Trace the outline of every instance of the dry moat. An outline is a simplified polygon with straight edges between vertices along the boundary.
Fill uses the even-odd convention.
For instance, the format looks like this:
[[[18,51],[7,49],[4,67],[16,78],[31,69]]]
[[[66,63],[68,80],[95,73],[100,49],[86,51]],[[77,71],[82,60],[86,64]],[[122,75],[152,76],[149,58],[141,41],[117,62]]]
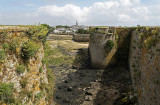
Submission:
[[[91,68],[90,63],[90,61],[88,51],[88,43],[80,42],[80,43],[72,41],[72,38],[69,36],[63,36],[49,35],[48,40],[48,44],[50,45],[51,51],[52,53],[49,54],[50,62],[49,60],[50,67],[55,77],[55,88],[54,95],[53,104],[60,105],[135,105],[136,99],[133,95],[133,90],[132,83],[130,75],[130,72],[127,66],[123,65],[120,64],[108,67],[105,69],[98,69],[96,70]]]

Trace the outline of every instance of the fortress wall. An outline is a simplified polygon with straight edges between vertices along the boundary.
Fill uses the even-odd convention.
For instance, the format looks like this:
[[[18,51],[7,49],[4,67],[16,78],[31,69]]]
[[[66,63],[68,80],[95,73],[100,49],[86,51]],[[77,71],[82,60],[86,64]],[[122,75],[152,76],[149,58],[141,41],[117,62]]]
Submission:
[[[130,28],[116,28],[115,37],[116,35],[117,45],[117,51],[115,56],[116,56],[117,61],[117,65],[119,65],[123,66],[128,67],[128,58],[130,47],[130,43],[132,31],[134,29]]]
[[[160,49],[160,28],[156,27],[138,27],[134,28],[116,28],[116,32],[114,33],[115,39],[115,41],[117,44],[111,51],[110,53],[105,53],[105,48],[104,46],[107,40],[113,40],[109,38],[107,34],[98,33],[96,32],[91,34],[90,39],[89,49],[90,53],[92,67],[97,68],[105,68],[112,60],[106,57],[108,57],[108,56],[112,57],[116,60],[118,65],[123,66],[129,66],[133,83],[134,89],[138,99],[139,103],[139,105],[159,105],[160,101]]]
[[[139,105],[159,105],[160,101],[160,59],[160,43],[159,39],[160,37],[160,33],[158,30],[156,36],[154,32],[153,34],[153,30],[156,30],[156,28],[151,29],[153,28],[148,29],[142,28],[143,29],[138,29],[134,30],[132,34],[129,61],[129,65],[132,77],[132,79],[136,94],[137,94],[139,102]]]
[[[98,32],[94,33],[94,32],[90,34],[89,48],[91,61],[91,66],[94,68],[102,69],[106,67],[110,62],[110,60],[114,61],[113,58],[114,56],[113,55],[115,54],[116,50],[115,45],[112,50],[111,48],[111,51],[107,52],[105,48],[106,42],[109,40],[113,40],[115,43],[115,39],[114,34],[108,34],[108,29],[106,29],[106,33],[103,33]],[[103,31],[104,32],[104,28]],[[99,29],[98,31],[100,31]]]
[[[73,36],[73,40],[77,42],[89,42],[89,38],[90,34],[76,34],[74,35]]]
[[[42,61],[44,57],[44,50],[42,42],[35,43],[37,44],[35,45],[40,46],[39,49],[35,55],[28,60],[22,60],[21,55],[21,47],[24,43],[28,41],[28,36],[26,35],[27,31],[26,30],[14,29],[15,30],[9,29],[3,29],[1,30],[0,31],[0,38],[1,36],[0,43],[0,49],[1,53],[0,62],[0,84],[7,84],[12,83],[14,84],[13,89],[14,89],[13,96],[14,97],[10,97],[10,99],[13,98],[15,102],[24,104],[33,105],[37,102],[37,104],[49,104],[49,102],[50,101],[46,100],[47,96],[47,92],[46,91],[41,89],[40,87],[42,83],[45,83],[47,87],[48,83],[48,81],[46,64],[43,64]],[[44,95],[37,100],[35,96],[38,94],[42,93],[43,91]],[[21,71],[23,70],[23,72],[18,73],[17,69],[21,64]],[[1,100],[0,100],[0,104],[8,104]],[[2,54],[2,51],[6,52],[4,53],[6,54]],[[42,70],[42,72],[40,72],[40,67]],[[16,47],[15,49],[14,45],[16,45]],[[12,45],[13,47],[9,47]],[[30,96],[27,95],[30,94]],[[5,48],[4,46],[5,44]],[[23,64],[23,68],[22,67]]]

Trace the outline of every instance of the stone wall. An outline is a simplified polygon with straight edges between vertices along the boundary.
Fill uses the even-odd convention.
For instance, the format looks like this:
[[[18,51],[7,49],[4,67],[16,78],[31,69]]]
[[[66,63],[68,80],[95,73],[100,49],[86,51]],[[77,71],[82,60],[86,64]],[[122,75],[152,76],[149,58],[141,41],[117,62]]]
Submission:
[[[128,67],[128,58],[129,54],[130,46],[131,35],[133,30],[132,28],[127,28],[119,27],[121,28],[116,28],[115,37],[116,35],[117,45],[117,50],[115,55],[117,60],[117,65],[121,66],[125,66]]]
[[[90,34],[89,49],[91,62],[91,66],[94,68],[98,69],[102,69],[106,67],[110,62],[113,58],[114,57],[113,55],[115,54],[116,50],[115,45],[113,49],[112,49],[108,52],[106,51],[105,46],[107,41],[110,40],[114,41],[115,43],[115,37],[113,33],[108,33],[108,31],[107,27],[105,31],[103,28],[103,31],[102,29],[103,33],[100,32],[100,29],[96,29],[96,32],[93,32]],[[105,32],[107,33],[104,33]]]
[[[129,61],[129,65],[132,77],[134,88],[139,100],[139,105],[159,105],[160,103],[160,87],[159,89],[160,83],[160,39],[160,33],[159,29],[155,28],[151,28],[145,27],[143,28],[138,28],[133,31],[131,41],[130,52]]]
[[[73,40],[77,42],[89,42],[89,38],[90,34],[76,34],[74,35],[73,36]]]
[[[159,89],[160,83],[160,28],[158,27],[137,27],[125,28],[121,27],[123,28],[116,28],[116,30],[114,34],[115,35],[115,39],[117,44],[115,49],[114,51],[114,47],[111,52],[112,53],[105,53],[105,49],[104,45],[105,43],[109,38],[107,37],[107,33],[105,34],[94,32],[90,37],[90,43],[89,48],[91,60],[92,67],[97,68],[105,68],[112,60],[106,57],[109,56],[116,57],[113,59],[116,59],[118,65],[123,66],[129,67],[130,69],[132,79],[135,92],[135,95],[137,95],[139,105],[159,105],[160,103],[160,87]],[[107,32],[113,32],[111,30]]]
[[[49,104],[49,102],[50,101],[46,100],[47,93],[46,90],[42,89],[41,88],[42,84],[48,84],[47,71],[46,65],[44,64],[42,64],[42,62],[44,55],[44,51],[42,42],[37,43],[37,47],[38,45],[40,46],[38,52],[32,57],[27,61],[23,61],[20,56],[21,56],[21,47],[20,47],[23,43],[28,41],[29,40],[27,36],[26,35],[26,31],[16,31],[16,29],[13,31],[11,31],[5,30],[5,35],[8,37],[5,37],[3,41],[1,38],[0,43],[0,50],[1,52],[4,48],[6,54],[5,59],[2,59],[2,57],[0,57],[0,83],[6,83],[4,84],[13,83],[14,85],[14,91],[13,95],[14,101],[13,103],[19,104],[36,105],[42,105]],[[20,65],[24,65],[25,68],[23,73],[18,73],[17,71],[17,67]],[[14,46],[15,43],[12,43],[15,38],[16,40],[16,47],[14,52],[10,50],[10,46]],[[7,101],[1,101],[0,99],[0,104],[2,104],[6,102]],[[0,35],[2,37],[1,35],[4,33],[4,30],[0,30],[2,32]],[[10,45],[7,47],[8,43]],[[39,70],[41,69],[42,71]]]

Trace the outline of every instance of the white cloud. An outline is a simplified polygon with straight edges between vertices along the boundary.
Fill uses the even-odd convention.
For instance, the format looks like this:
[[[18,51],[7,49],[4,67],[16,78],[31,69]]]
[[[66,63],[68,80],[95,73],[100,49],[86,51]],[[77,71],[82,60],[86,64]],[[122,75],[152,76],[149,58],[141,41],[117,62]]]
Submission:
[[[119,21],[122,22],[127,22],[131,21],[130,18],[131,17],[125,14],[119,14]]]
[[[21,17],[24,17],[23,20],[19,21],[19,16],[15,21],[16,16],[15,14],[13,19],[13,16],[6,16],[9,18],[8,20],[3,18],[3,17],[0,18],[1,23],[2,22],[4,21],[8,22],[12,21],[11,23],[17,22],[26,23],[28,22],[28,24],[37,22],[46,23],[52,25],[62,24],[65,25],[71,25],[75,24],[76,19],[80,24],[89,25],[115,25],[119,26],[119,25],[123,26],[130,25],[130,26],[139,24],[144,25],[155,25],[159,24],[160,16],[159,12],[160,8],[158,3],[156,6],[143,5],[140,0],[109,0],[111,1],[101,2],[97,2],[91,5],[86,7],[82,7],[75,5],[71,4],[67,4],[63,6],[53,5],[48,5],[42,6],[38,8],[32,13],[27,13],[21,14],[20,18]]]
[[[134,3],[139,4],[140,4],[140,0],[133,0]]]
[[[71,20],[72,19],[76,20],[76,19],[80,21],[85,21],[85,17],[88,17],[85,15],[89,12],[89,8],[83,7],[85,8],[81,8],[77,6],[70,4],[68,4],[62,7],[59,7],[55,5],[51,6],[46,6],[38,8],[38,13],[41,14],[45,13],[54,17],[64,17]]]
[[[102,9],[102,8],[105,9],[109,9],[113,7],[118,7],[119,5],[120,4],[116,1],[109,1],[107,2],[100,2],[94,3],[92,7],[95,8],[99,9],[97,8]]]
[[[123,6],[132,6],[132,2],[129,0],[120,0],[120,4]]]
[[[147,18],[148,11],[146,7],[137,6],[138,3],[140,3],[140,0],[114,0],[110,1],[102,2],[97,2],[90,6],[86,7],[81,7],[71,4],[67,4],[61,7],[55,5],[43,6],[39,8],[38,9],[36,14],[38,14],[40,18],[43,15],[50,16],[55,19],[57,19],[58,20],[55,21],[59,21],[59,24],[70,24],[75,22],[76,19],[77,21],[78,19],[79,23],[89,25],[117,25],[128,22],[127,25],[134,23],[136,21],[138,22],[139,19],[131,17],[139,17],[143,15],[141,14],[145,14],[145,18]],[[62,19],[59,19],[57,18],[62,18],[64,19],[62,23]],[[141,13],[142,11],[143,13]],[[54,22],[53,23],[54,25]]]

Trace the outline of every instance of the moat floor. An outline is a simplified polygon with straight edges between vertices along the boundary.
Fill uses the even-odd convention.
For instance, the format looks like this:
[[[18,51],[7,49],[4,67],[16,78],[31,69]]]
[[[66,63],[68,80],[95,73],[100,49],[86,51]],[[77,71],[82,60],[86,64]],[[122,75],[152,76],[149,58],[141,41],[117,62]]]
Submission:
[[[63,54],[65,55],[70,57],[76,59],[75,63],[76,62],[78,61],[78,64],[76,65],[72,62],[74,64],[67,64],[66,61],[70,62],[70,59],[66,58],[65,59],[65,61],[61,61],[66,63],[64,64],[56,65],[58,61],[51,65],[50,66],[56,79],[55,80],[55,90],[54,94],[53,105],[134,105],[134,103],[127,98],[132,96],[132,84],[129,70],[123,67],[119,66],[115,66],[102,70],[95,70],[90,68],[89,61],[86,55],[87,54],[88,43],[80,43],[74,42],[70,40],[57,40],[53,41],[49,41],[52,48],[60,48]],[[80,60],[78,60],[80,56],[84,57],[84,58]],[[56,55],[55,53],[53,56]]]
[[[129,76],[125,69],[121,68],[108,69],[104,70],[81,69],[80,70],[74,69],[69,69],[65,67],[52,67],[54,68],[53,71],[54,72],[57,79],[56,80],[55,86],[54,101],[59,105],[132,105],[130,102],[125,104],[124,102],[120,102],[118,101],[119,97],[121,100],[123,95],[128,93],[132,88],[132,84]],[[117,71],[118,69],[118,73]]]

